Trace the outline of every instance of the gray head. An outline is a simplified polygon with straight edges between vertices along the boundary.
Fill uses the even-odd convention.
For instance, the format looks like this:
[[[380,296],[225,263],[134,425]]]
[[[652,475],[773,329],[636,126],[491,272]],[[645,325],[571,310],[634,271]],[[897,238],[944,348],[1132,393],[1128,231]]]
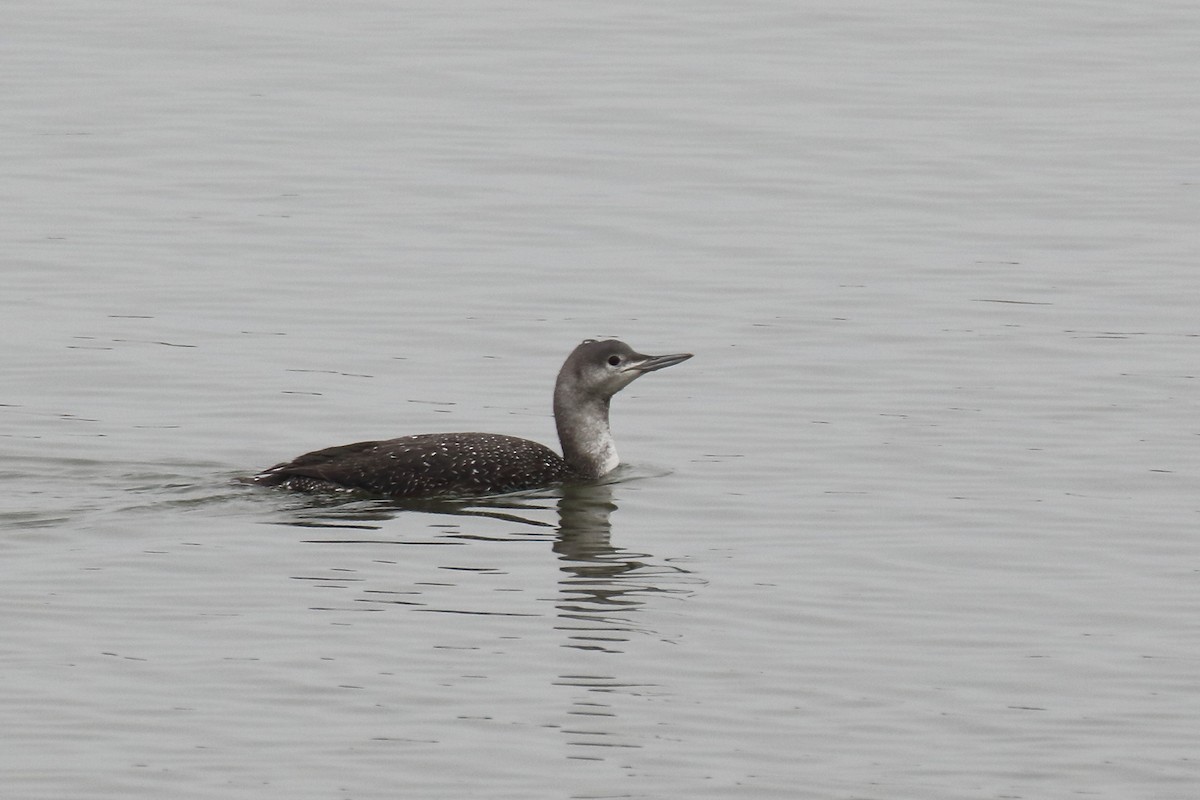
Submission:
[[[684,353],[656,356],[637,353],[629,345],[617,340],[606,340],[600,341],[588,339],[579,344],[565,361],[559,373],[557,385],[575,395],[580,402],[586,397],[607,400],[642,374],[678,364],[692,357],[691,353]]]
[[[692,357],[689,352],[657,356],[638,353],[623,342],[615,340],[588,340],[584,341],[568,356],[559,373],[555,387],[554,406],[557,427],[565,458],[571,466],[584,473],[598,477],[616,466],[618,459],[609,429],[609,402],[612,396],[643,374],[680,363]]]

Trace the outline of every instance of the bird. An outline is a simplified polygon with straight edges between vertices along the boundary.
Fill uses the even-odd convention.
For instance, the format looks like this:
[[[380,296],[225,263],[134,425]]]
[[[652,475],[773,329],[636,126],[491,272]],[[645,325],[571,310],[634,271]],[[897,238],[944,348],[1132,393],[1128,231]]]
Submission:
[[[475,432],[418,434],[383,440],[364,441],[312,451],[243,479],[247,483],[306,492],[339,491],[401,499],[412,498],[476,497],[547,488],[558,485],[594,481],[614,470],[620,462],[609,424],[610,398],[638,377],[689,360],[694,354],[644,355],[622,341],[586,339],[571,351],[557,375],[552,403],[562,455],[539,443],[514,436]]]

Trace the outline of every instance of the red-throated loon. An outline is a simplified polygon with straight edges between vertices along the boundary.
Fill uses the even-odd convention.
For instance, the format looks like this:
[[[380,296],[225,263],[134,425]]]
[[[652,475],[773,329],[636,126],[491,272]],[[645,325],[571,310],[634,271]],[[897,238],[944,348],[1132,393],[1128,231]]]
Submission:
[[[563,456],[536,442],[511,436],[473,432],[412,435],[388,440],[363,442],[317,450],[272,467],[245,481],[303,491],[342,490],[404,498],[487,495],[542,488],[557,484],[598,479],[620,463],[609,426],[610,398],[644,373],[675,365],[692,357],[690,353],[651,356],[638,353],[620,340],[588,340],[577,346],[564,362],[556,381],[553,408]]]

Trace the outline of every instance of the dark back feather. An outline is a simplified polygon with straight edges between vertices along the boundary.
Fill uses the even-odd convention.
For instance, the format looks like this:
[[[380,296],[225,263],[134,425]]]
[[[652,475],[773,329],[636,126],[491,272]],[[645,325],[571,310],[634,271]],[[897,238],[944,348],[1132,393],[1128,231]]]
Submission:
[[[337,490],[355,490],[401,498],[415,497],[479,495],[526,490],[558,484],[576,477],[563,459],[546,446],[521,438],[487,433],[466,432],[416,435],[387,440],[362,442],[317,450],[269,468],[252,479],[255,483],[304,491]]]

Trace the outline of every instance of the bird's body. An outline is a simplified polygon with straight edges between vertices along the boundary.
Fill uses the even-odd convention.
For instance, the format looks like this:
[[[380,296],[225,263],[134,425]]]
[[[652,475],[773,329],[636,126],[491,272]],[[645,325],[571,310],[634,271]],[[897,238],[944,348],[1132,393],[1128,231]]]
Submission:
[[[294,490],[315,491],[342,488],[395,497],[414,497],[502,493],[537,488],[567,481],[577,476],[559,455],[541,444],[522,438],[492,434],[466,432],[415,435],[380,441],[369,441],[317,450],[272,468],[255,477],[255,482],[270,485],[283,485]]]
[[[353,491],[399,498],[488,495],[541,488],[568,482],[595,480],[615,468],[619,462],[609,427],[609,402],[613,394],[643,373],[679,363],[692,355],[646,356],[635,352],[622,342],[585,340],[570,354],[559,373],[554,394],[554,410],[563,456],[538,443],[517,437],[477,432],[424,434],[377,441],[368,441],[316,450],[272,467],[247,480],[252,483],[304,491]]]

